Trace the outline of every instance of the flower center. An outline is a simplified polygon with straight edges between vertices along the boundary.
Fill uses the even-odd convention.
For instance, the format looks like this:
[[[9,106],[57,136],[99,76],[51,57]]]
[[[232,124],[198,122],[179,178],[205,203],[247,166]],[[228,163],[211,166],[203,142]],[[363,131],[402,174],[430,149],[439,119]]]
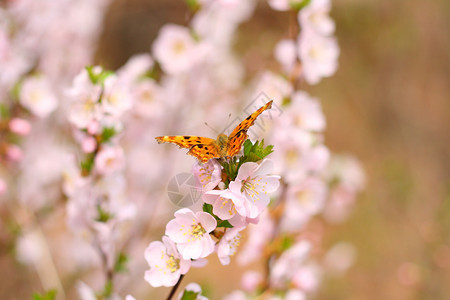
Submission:
[[[202,237],[206,232],[206,231],[202,226],[200,223],[195,223],[197,224],[192,225],[191,234],[195,239]]]
[[[181,41],[176,41],[173,46],[173,51],[177,54],[183,54],[181,53],[185,52],[186,47],[183,41],[179,40]]]
[[[171,254],[166,262],[167,268],[173,273],[179,269],[180,267],[179,262],[181,261],[173,256]]]

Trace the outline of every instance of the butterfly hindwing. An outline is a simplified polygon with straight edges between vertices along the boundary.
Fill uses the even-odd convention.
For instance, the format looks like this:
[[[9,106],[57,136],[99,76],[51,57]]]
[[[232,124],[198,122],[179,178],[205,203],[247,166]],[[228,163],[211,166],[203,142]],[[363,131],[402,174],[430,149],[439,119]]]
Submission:
[[[228,147],[227,156],[232,156],[239,152],[243,144],[248,137],[247,133],[248,129],[252,126],[259,115],[266,110],[271,108],[273,100],[271,100],[263,106],[249,116],[238,125],[233,131],[230,135]]]
[[[201,161],[204,162],[208,161],[211,158],[218,157],[216,147],[214,146],[215,140],[210,138],[205,137],[193,136],[162,136],[154,138],[160,143],[172,143],[177,145],[181,148],[185,148],[190,149],[187,154],[194,156]]]

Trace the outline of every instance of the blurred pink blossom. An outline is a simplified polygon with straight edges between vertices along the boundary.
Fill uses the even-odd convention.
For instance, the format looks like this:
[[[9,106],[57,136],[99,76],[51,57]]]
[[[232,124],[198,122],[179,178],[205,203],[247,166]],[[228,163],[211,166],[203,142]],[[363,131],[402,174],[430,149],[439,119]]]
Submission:
[[[82,150],[85,153],[93,153],[97,146],[97,143],[94,137],[90,136],[87,136],[86,138],[82,140],[81,144]]]
[[[50,83],[47,78],[42,75],[40,76],[27,77],[22,84],[20,94],[20,103],[31,112],[35,115],[42,118],[47,116],[57,108],[58,101],[51,87]]]
[[[197,57],[196,49],[197,47],[196,43],[191,34],[188,28],[179,25],[167,24],[160,31],[152,47],[154,57],[158,61],[165,72],[172,75],[178,74],[189,70],[194,64]]]
[[[6,147],[6,154],[8,159],[15,162],[21,161],[23,157],[23,153],[22,149],[18,146],[13,144],[8,144]]]
[[[357,251],[354,245],[344,242],[338,242],[329,249],[326,254],[324,260],[324,264],[327,269],[336,274],[341,274],[351,267],[354,263],[356,259],[356,255]]]
[[[333,34],[335,29],[335,25],[333,19],[329,15],[331,7],[331,0],[312,0],[308,5],[299,11],[298,16],[298,20],[303,31],[304,30],[310,30],[314,31],[318,34],[326,36]]]
[[[325,204],[328,190],[327,185],[320,178],[311,177],[296,185],[291,185],[287,188],[286,197],[286,205],[284,215],[281,221],[281,225],[283,229],[291,232],[299,231],[311,217],[321,212]]]
[[[275,47],[274,54],[276,60],[283,66],[284,70],[288,72],[291,71],[294,66],[295,62],[296,62],[297,56],[296,44],[294,40],[288,39],[283,39],[279,41]]]
[[[125,160],[124,153],[122,148],[117,146],[105,146],[98,152],[95,159],[95,163],[96,171],[102,174],[109,174],[123,169],[125,165]]]
[[[290,248],[281,254],[281,255],[276,261],[271,270],[270,276],[270,280],[272,284],[276,287],[283,287],[291,281],[293,277],[300,269],[304,267],[304,264],[310,252],[311,244],[307,241],[303,240],[298,242]]]
[[[10,131],[19,135],[24,135],[24,136],[29,134],[31,130],[31,126],[29,122],[27,120],[20,118],[14,118],[9,121],[9,125]]]
[[[335,38],[319,35],[314,32],[305,30],[300,33],[298,40],[298,55],[302,64],[303,75],[307,83],[312,84],[316,84],[324,77],[329,77],[336,72],[338,65],[339,47]]]
[[[135,55],[128,59],[127,63],[117,70],[117,74],[121,80],[127,83],[131,83],[139,80],[141,76],[142,76],[152,68],[154,64],[152,57],[146,53]]]

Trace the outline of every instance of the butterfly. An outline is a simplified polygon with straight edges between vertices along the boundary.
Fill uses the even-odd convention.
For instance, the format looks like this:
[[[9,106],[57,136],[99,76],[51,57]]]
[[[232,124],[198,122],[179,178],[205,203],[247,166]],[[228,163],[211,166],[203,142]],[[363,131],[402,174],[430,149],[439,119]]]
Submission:
[[[195,136],[161,136],[155,138],[158,143],[172,143],[177,145],[181,148],[189,149],[188,154],[196,157],[200,161],[204,163],[213,158],[228,158],[233,156],[239,152],[243,144],[248,139],[247,131],[252,126],[259,115],[266,110],[271,108],[273,100],[271,100],[253,113],[240,123],[232,132],[228,137],[226,134],[219,134],[216,140],[211,138]]]

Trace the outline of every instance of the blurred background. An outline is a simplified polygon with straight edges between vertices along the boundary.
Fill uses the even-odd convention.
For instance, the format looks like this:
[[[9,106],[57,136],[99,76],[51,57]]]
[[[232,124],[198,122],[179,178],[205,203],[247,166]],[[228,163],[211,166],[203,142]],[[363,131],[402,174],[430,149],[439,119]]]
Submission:
[[[357,262],[344,277],[326,282],[316,299],[450,299],[450,48],[450,2],[445,0],[435,1],[403,0],[333,0],[332,16],[335,20],[341,53],[338,73],[315,86],[302,87],[321,100],[327,120],[326,143],[332,151],[339,153],[351,153],[361,161],[367,173],[367,186],[348,222],[331,228],[328,243],[344,240],[354,244],[358,250]],[[188,17],[185,4],[175,0],[115,0],[107,16],[105,27],[97,54],[97,60],[112,68],[122,65],[132,54],[149,50],[149,40],[155,38],[160,27],[168,22],[185,25]],[[260,3],[254,17],[243,25],[240,38],[236,42],[236,49],[247,49],[248,68],[255,72],[263,70],[273,61],[271,50],[276,42],[287,33],[289,14],[272,11],[265,3]]]
[[[326,281],[315,299],[450,299],[450,43],[450,0],[427,1],[411,0],[334,0],[331,15],[335,19],[341,52],[338,73],[315,86],[302,87],[321,100],[327,121],[326,143],[333,152],[350,153],[360,160],[367,174],[367,185],[348,222],[328,228],[326,245],[342,240],[354,244],[358,251],[356,264],[344,276]],[[177,0],[115,0],[108,11],[96,56],[96,62],[114,70],[124,64],[131,55],[148,51],[161,26],[166,23],[187,24],[189,16],[185,2]],[[271,50],[280,37],[286,36],[289,20],[289,14],[272,11],[262,0],[252,19],[242,25],[235,47],[238,52],[244,50],[248,71],[256,73],[276,65]],[[198,270],[190,273],[190,279],[206,286],[218,286],[218,294],[238,287],[239,278],[230,280],[230,275],[240,271],[233,265],[221,268],[214,278],[205,279]],[[16,289],[20,286],[38,287],[35,275],[26,270],[2,276],[2,289]],[[4,271],[15,267],[8,257],[2,256]]]

